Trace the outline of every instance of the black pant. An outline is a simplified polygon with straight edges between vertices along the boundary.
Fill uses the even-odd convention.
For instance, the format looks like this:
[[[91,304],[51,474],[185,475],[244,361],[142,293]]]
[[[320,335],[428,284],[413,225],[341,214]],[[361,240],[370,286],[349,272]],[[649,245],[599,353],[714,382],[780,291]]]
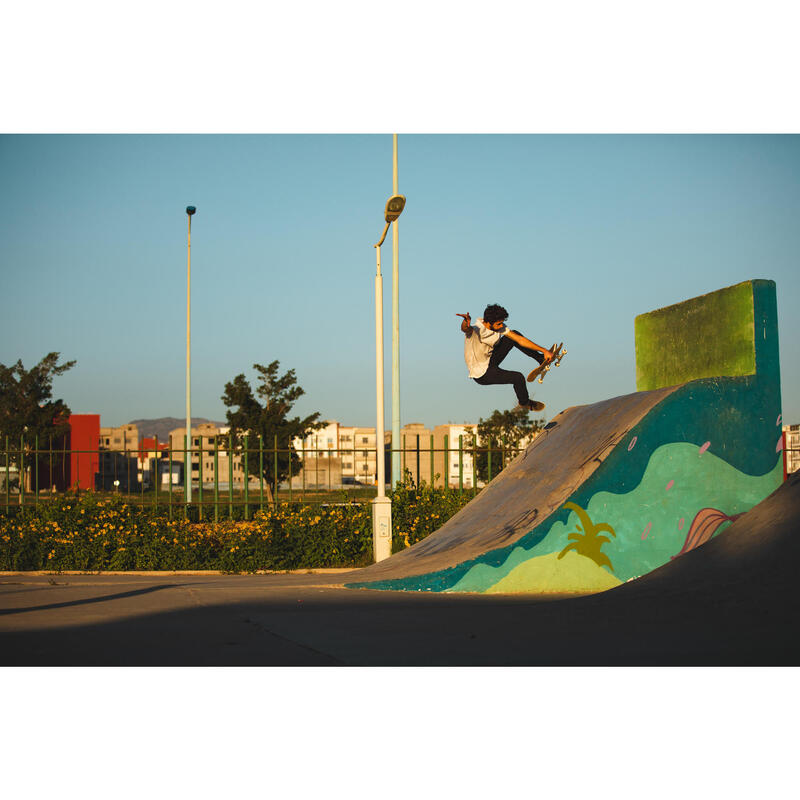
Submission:
[[[504,335],[493,349],[487,370],[481,377],[472,379],[478,384],[487,385],[512,384],[519,403],[526,404],[529,400],[525,376],[519,372],[501,369],[499,365],[508,354],[512,348],[515,347],[541,364],[545,360],[542,352],[525,347],[514,342]],[[513,332],[521,336],[515,329]]]

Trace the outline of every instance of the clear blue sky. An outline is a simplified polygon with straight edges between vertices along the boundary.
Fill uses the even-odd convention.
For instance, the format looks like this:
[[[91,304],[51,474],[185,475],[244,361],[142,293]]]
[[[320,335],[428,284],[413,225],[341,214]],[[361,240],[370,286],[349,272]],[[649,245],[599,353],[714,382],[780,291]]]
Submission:
[[[392,189],[391,135],[8,135],[0,137],[0,258],[4,302],[0,326],[0,362],[33,365],[52,349],[78,364],[55,383],[55,392],[77,413],[101,413],[102,425],[184,413],[186,250],[186,204],[198,206],[192,230],[192,407],[193,415],[224,420],[223,386],[240,371],[254,380],[252,365],[278,359],[283,369],[293,368],[306,394],[295,408],[347,424],[374,425],[374,245],[382,229],[383,206]],[[635,391],[634,315],[755,277],[777,281],[784,420],[800,423],[800,224],[800,137],[793,135],[400,135],[400,190],[409,199],[400,223],[401,423],[472,422],[515,404],[511,387],[480,388],[466,377],[457,311],[479,316],[488,301],[507,306],[511,325],[542,345],[563,340],[570,352],[562,366],[534,389],[549,418],[568,407]],[[391,426],[391,242],[383,247],[386,341],[386,420]],[[533,364],[515,351],[506,366],[525,371]]]

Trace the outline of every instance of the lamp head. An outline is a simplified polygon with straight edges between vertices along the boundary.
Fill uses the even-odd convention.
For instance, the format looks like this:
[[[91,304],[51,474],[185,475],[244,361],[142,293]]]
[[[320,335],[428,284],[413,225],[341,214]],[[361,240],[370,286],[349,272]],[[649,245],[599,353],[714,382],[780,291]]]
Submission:
[[[196,213],[196,207],[191,205],[186,207],[186,212],[190,217]]]
[[[387,202],[385,212],[385,221],[388,223],[392,223],[398,219],[404,208],[407,199],[402,195],[393,195]]]

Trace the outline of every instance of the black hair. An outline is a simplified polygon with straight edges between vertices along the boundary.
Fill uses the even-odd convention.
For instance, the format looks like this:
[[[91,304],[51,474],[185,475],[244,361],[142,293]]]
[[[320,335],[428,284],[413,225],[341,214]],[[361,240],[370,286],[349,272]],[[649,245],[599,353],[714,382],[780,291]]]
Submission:
[[[505,321],[509,315],[505,308],[496,304],[490,304],[485,309],[483,317],[484,321],[488,323],[501,321]]]

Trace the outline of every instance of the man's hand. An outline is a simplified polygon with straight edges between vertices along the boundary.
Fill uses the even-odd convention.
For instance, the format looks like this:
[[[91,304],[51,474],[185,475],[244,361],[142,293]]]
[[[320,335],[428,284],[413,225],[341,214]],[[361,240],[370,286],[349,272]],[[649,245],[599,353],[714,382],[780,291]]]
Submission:
[[[463,314],[457,313],[457,315],[463,318],[461,325],[461,331],[466,333],[470,330],[471,324],[471,319],[469,313]]]

